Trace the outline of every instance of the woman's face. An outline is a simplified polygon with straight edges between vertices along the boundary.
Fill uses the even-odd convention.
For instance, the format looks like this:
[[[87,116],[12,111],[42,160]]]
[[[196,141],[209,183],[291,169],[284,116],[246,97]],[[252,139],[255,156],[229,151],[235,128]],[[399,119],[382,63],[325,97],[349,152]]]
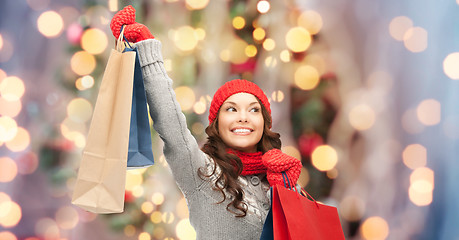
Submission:
[[[238,93],[231,96],[224,102],[220,108],[217,121],[219,134],[226,145],[234,149],[246,152],[257,152],[257,145],[263,135],[264,121],[261,110],[261,106],[254,95],[247,93]]]

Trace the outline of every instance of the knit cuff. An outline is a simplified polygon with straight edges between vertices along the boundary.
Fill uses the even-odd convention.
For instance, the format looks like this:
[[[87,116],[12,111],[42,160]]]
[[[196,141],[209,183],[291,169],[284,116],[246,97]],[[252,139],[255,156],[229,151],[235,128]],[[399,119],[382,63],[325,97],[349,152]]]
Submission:
[[[292,168],[297,168],[301,169],[301,162],[300,160],[286,154],[281,151],[282,150],[276,149],[271,149],[262,156],[262,160],[264,165],[268,168],[269,171],[274,172],[280,173],[281,172],[286,171]]]
[[[139,59],[141,67],[143,67],[152,64],[156,62],[163,62],[163,58],[161,52],[161,42],[155,39],[145,39],[147,40],[140,41],[134,44],[135,48],[138,48],[138,52],[146,53],[144,54],[139,54]]]

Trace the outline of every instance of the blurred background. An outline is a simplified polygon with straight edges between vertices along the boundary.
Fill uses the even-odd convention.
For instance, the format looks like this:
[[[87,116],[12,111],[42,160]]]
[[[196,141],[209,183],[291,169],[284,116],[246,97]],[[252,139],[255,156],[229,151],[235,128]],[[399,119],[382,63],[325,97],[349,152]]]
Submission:
[[[274,131],[281,133],[283,151],[302,160],[303,168],[299,184],[318,200],[338,208],[346,239],[459,239],[459,192],[456,183],[459,179],[459,107],[459,0],[376,0],[372,1],[358,0],[135,0],[1,0],[0,11],[0,240],[109,239],[196,239],[195,233],[189,222],[186,202],[176,185],[162,154],[162,142],[153,129],[152,136],[155,165],[146,169],[127,171],[125,210],[122,214],[98,215],[83,211],[70,202],[89,125],[106,61],[115,41],[108,26],[112,16],[126,5],[133,5],[137,11],[137,22],[144,23],[162,43],[166,69],[173,80],[175,90],[190,129],[201,145],[206,139],[207,113],[213,93],[223,82],[236,78],[244,78],[258,83],[266,93],[272,105]]]

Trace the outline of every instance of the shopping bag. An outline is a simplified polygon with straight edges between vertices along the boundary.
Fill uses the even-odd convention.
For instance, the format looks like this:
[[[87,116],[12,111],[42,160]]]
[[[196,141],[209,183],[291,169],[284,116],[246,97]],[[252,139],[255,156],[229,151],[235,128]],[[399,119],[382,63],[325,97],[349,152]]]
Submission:
[[[269,210],[263,226],[262,233],[260,239],[261,240],[272,240],[274,239],[273,232],[273,223],[272,210],[272,206]],[[272,188],[270,188],[270,189],[271,203],[272,201]]]
[[[139,58],[137,51],[137,49],[133,49],[126,40],[129,46],[124,49],[124,52],[136,52],[133,89],[132,98],[131,117],[129,139],[129,144],[127,165],[128,169],[131,169],[148,167],[154,164],[154,159],[152,151],[152,147],[151,134],[147,106],[145,90],[141,69]]]
[[[124,202],[127,162],[132,102],[133,80],[136,53],[132,51],[122,52],[123,45],[121,36],[118,40],[116,50],[112,49],[103,77],[96,102],[85,146],[83,153],[72,198],[72,203],[88,211],[96,213],[115,213],[122,212],[124,208]]]
[[[313,200],[309,200],[307,197],[300,195],[294,186],[290,186],[286,173],[283,173],[284,179],[287,179],[288,186],[277,185],[273,187],[272,201],[273,227],[274,239],[290,239],[294,240],[301,239],[326,240],[336,240],[345,239],[339,219],[337,208],[316,202],[311,196]]]

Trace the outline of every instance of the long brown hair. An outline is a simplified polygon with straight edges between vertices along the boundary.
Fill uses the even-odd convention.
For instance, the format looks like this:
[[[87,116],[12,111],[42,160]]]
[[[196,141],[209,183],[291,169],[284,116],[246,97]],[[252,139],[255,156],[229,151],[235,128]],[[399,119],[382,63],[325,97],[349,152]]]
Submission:
[[[240,158],[233,154],[227,153],[228,146],[223,141],[219,135],[218,128],[218,113],[215,121],[212,122],[205,130],[208,136],[207,141],[202,148],[202,151],[209,155],[214,161],[213,171],[209,174],[205,174],[201,168],[198,171],[198,175],[202,178],[208,178],[215,174],[217,164],[221,170],[221,174],[218,176],[213,188],[220,191],[223,196],[223,200],[217,203],[222,203],[226,200],[225,189],[234,199],[226,206],[226,210],[234,214],[238,217],[244,217],[247,213],[247,204],[242,201],[243,199],[244,193],[240,184],[237,180],[241,173],[243,168]],[[274,148],[280,149],[281,145],[280,134],[270,130],[272,120],[270,115],[262,103],[257,99],[261,106],[262,114],[264,121],[263,135],[257,145],[257,151],[264,153]],[[236,211],[232,210],[231,207],[235,208]]]

